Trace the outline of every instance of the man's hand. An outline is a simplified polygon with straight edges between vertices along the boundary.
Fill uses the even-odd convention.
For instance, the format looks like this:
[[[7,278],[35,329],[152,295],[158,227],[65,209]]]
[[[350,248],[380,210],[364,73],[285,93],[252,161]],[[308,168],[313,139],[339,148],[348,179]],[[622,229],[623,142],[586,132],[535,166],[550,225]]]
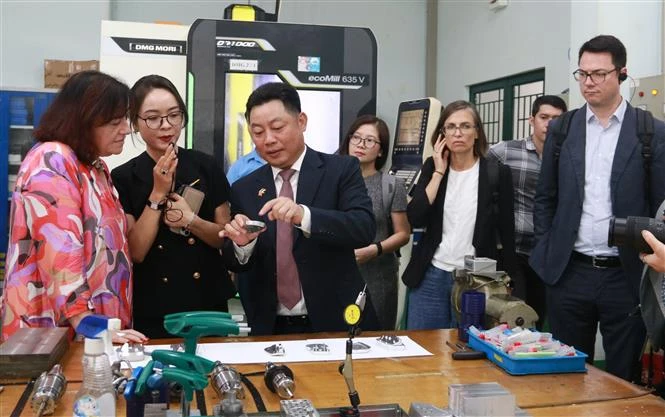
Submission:
[[[654,253],[652,254],[641,253],[640,258],[642,261],[654,270],[661,273],[665,272],[665,243],[661,242],[650,232],[644,229],[641,234],[649,246],[653,249]]]
[[[237,245],[241,247],[246,245],[257,238],[259,234],[266,230],[264,229],[258,232],[252,233],[247,232],[244,228],[245,223],[250,219],[246,216],[238,213],[233,219],[224,226],[224,229],[219,232],[219,237],[223,239],[228,238],[232,240]]]
[[[269,220],[279,220],[295,225],[300,225],[304,215],[304,209],[291,199],[284,197],[278,197],[265,203],[259,212],[260,217],[268,213]]]
[[[378,254],[378,247],[374,244],[361,248],[357,249],[354,251],[357,264],[363,264],[367,262],[372,259],[376,258]]]

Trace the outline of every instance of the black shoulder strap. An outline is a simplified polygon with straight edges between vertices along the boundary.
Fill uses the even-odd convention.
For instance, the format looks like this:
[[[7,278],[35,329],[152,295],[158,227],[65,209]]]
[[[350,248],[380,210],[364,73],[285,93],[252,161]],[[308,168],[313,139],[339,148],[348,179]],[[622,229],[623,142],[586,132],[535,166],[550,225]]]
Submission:
[[[553,178],[555,179],[557,186],[557,195],[558,193],[558,182],[559,162],[562,146],[568,135],[571,121],[574,115],[578,109],[574,109],[560,115],[557,119],[557,123],[553,127],[552,132],[554,141],[553,156]]]
[[[642,152],[645,180],[645,196],[648,203],[649,201],[651,174],[651,160],[652,156],[651,147],[651,143],[654,133],[654,122],[653,115],[648,111],[636,108],[637,134],[642,146]]]
[[[492,214],[495,221],[499,221],[499,189],[500,163],[496,158],[486,158],[487,164],[487,171],[488,177],[492,200]],[[498,229],[496,231],[496,239],[497,247],[500,247],[501,241]]]
[[[563,144],[566,139],[568,135],[569,130],[571,121],[574,115],[578,109],[574,109],[564,113],[558,117],[558,122],[554,127],[552,131],[555,140],[554,151],[554,162],[553,166],[556,174],[554,178],[558,178],[558,171],[559,159],[561,151]]]
[[[499,189],[498,191],[499,175],[499,166],[500,162],[496,159],[492,158],[487,158],[487,169],[490,188],[492,195],[493,206],[498,203]],[[499,212],[496,209],[495,212]]]

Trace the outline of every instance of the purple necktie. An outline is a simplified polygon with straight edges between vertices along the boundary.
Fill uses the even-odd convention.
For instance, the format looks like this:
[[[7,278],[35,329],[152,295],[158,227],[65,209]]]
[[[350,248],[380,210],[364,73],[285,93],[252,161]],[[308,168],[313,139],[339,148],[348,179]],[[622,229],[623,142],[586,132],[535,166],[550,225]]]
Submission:
[[[297,304],[301,297],[301,291],[298,271],[293,254],[293,226],[289,223],[278,220],[276,223],[276,243],[277,289],[279,302],[289,309],[291,309]],[[297,172],[293,169],[287,169],[279,172],[283,182],[279,195],[280,197],[284,197],[294,200],[293,190],[289,179]]]

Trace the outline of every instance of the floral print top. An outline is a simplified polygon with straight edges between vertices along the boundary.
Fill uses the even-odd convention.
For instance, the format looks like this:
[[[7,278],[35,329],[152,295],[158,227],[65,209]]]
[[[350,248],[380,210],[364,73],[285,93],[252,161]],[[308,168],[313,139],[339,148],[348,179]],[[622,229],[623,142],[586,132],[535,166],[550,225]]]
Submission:
[[[131,327],[132,311],[132,268],[126,235],[127,229],[126,218],[104,161],[96,161],[94,167],[80,162],[71,148],[60,142],[45,142],[37,145],[28,153],[20,168],[11,202],[8,249],[6,256],[6,270],[2,306],[2,337],[4,341],[21,327],[45,327],[68,326],[68,319],[88,310],[121,320],[123,327]]]

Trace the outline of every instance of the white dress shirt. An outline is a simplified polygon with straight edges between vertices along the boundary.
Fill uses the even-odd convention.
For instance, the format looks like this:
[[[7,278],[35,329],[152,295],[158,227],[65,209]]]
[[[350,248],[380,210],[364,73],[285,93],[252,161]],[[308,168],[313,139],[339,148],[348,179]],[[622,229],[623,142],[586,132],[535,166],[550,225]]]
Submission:
[[[618,256],[618,248],[607,246],[610,219],[613,215],[610,184],[612,167],[621,128],[627,106],[626,101],[622,99],[621,103],[609,120],[608,126],[604,128],[588,106],[586,112],[586,136],[585,159],[584,198],[578,234],[574,246],[575,251],[591,256]]]
[[[301,286],[301,297],[297,304],[291,310],[280,303],[277,309],[277,315],[289,316],[294,315],[306,315],[307,311]],[[252,254],[256,243],[256,239],[244,246],[240,247],[234,243],[234,250],[236,257],[241,264],[247,263]],[[301,168],[307,148],[305,149],[291,167],[296,171],[291,177],[290,181],[296,201],[298,200],[298,181]],[[303,208],[304,214],[300,225],[295,227],[299,228],[303,233],[305,237],[309,237],[311,232],[311,211],[306,205],[299,205]],[[283,184],[283,179],[279,174],[283,169],[271,166],[276,193],[279,195]]]

